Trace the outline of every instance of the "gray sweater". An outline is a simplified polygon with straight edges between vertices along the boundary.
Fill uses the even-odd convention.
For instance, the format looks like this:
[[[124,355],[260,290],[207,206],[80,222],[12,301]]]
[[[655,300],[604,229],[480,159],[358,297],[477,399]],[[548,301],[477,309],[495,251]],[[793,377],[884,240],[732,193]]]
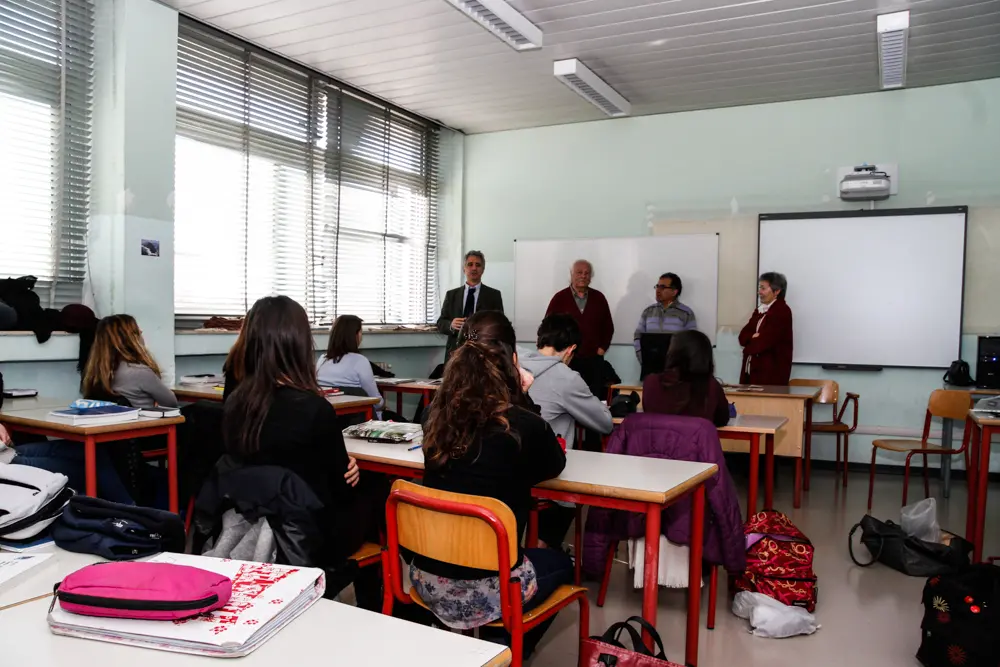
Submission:
[[[118,366],[113,379],[112,389],[115,394],[128,400],[134,408],[148,408],[157,405],[163,407],[178,407],[178,402],[176,396],[150,368],[141,364],[131,364],[123,362]]]
[[[518,348],[518,364],[534,376],[534,381],[528,391],[530,398],[541,410],[541,416],[557,435],[565,437],[567,448],[572,448],[575,440],[575,427],[577,423],[591,430],[604,434],[610,433],[614,425],[609,408],[593,394],[581,376],[557,358],[543,355],[537,351]]]

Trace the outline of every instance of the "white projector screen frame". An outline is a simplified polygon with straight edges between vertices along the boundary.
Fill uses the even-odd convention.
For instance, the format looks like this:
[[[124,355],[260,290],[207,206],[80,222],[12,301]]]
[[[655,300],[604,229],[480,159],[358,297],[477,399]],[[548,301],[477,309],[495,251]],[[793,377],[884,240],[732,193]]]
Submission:
[[[960,355],[968,207],[956,207],[775,214],[759,215],[758,274],[773,270],[784,274],[788,281],[788,302],[793,311],[794,363],[851,366],[945,368]]]
[[[534,343],[537,330],[550,300],[555,293],[568,287],[571,267],[576,259],[587,259],[595,267],[592,287],[606,296],[615,326],[613,344],[632,346],[635,328],[643,308],[655,303],[654,286],[662,273],[673,272],[682,278],[683,288],[680,301],[694,310],[699,328],[715,344],[718,315],[718,233],[587,239],[515,240],[514,323],[518,341]]]

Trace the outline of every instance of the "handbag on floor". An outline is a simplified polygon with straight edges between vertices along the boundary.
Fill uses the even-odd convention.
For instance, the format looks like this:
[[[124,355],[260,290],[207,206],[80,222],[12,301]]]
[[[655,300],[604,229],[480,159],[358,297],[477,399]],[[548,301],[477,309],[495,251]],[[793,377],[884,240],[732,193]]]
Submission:
[[[924,615],[921,626],[922,638],[916,657],[926,667],[951,667],[958,664],[964,667],[996,667],[1000,662],[1000,634],[997,630],[1000,619],[1000,568],[989,564],[976,564],[955,573],[931,577],[926,583],[923,592]]]
[[[639,616],[632,616],[627,621],[614,623],[602,636],[593,636],[580,642],[579,667],[681,667],[675,663],[668,661],[664,653],[662,641],[655,628]],[[649,632],[658,651],[655,655],[644,644],[641,637],[642,628]],[[626,632],[631,638],[633,649],[628,649],[620,641],[621,632]],[[640,626],[640,631],[631,626],[633,622]]]
[[[879,562],[907,575],[925,577],[953,573],[969,566],[972,545],[963,538],[941,529],[941,542],[929,542],[910,536],[897,524],[891,521],[883,522],[867,514],[851,530],[848,543],[850,557],[857,566],[866,567]],[[854,554],[853,537],[859,527],[862,531],[861,542],[872,555],[872,559],[865,563],[860,562]]]

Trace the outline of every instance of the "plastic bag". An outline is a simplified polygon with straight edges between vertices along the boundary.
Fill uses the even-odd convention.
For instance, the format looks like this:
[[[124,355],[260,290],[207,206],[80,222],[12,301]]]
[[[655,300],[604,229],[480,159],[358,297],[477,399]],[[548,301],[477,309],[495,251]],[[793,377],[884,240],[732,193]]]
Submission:
[[[940,543],[941,533],[936,514],[936,498],[930,497],[913,504],[903,507],[901,511],[901,527],[907,535],[932,543]]]
[[[816,621],[815,616],[804,609],[787,605],[761,593],[741,591],[734,598],[732,610],[735,615],[750,621],[752,635],[770,638],[782,638],[813,633],[821,627]]]

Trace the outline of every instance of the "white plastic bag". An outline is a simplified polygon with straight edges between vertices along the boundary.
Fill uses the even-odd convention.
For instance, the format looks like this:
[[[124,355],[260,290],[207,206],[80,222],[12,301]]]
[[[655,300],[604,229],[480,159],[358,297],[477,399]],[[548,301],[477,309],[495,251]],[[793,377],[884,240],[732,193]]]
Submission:
[[[940,541],[940,528],[936,516],[936,498],[930,497],[913,504],[903,507],[901,511],[901,527],[907,535],[929,542],[936,543]]]
[[[761,593],[741,591],[734,598],[732,610],[735,615],[750,621],[752,635],[770,638],[782,638],[813,633],[821,627],[816,621],[815,616],[804,609],[786,605]]]

